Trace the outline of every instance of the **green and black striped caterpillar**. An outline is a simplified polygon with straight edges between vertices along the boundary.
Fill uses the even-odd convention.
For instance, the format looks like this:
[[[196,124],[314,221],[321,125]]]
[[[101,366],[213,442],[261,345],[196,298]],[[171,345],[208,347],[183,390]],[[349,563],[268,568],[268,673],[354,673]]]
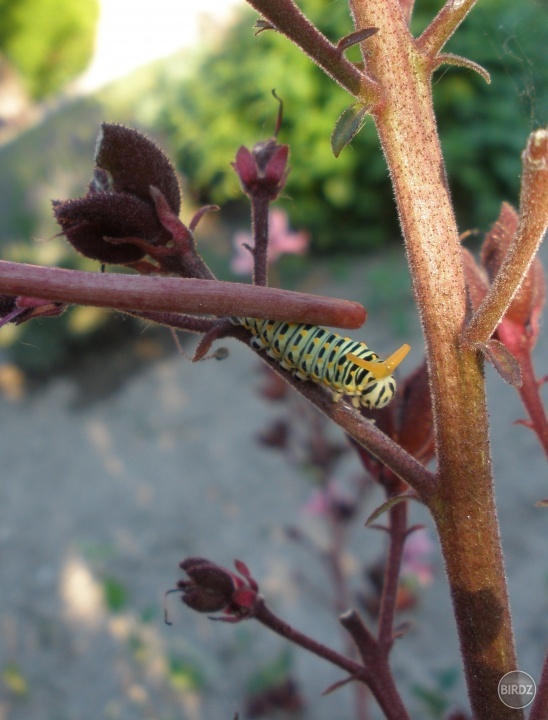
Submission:
[[[409,351],[409,345],[404,345],[386,360],[382,360],[363,343],[339,335],[319,326],[245,317],[233,317],[230,322],[244,327],[254,335],[250,344],[257,349],[265,349],[268,355],[299,379],[312,381],[330,388],[333,392],[335,402],[345,395],[350,397],[354,407],[381,408],[387,405],[394,397],[396,386],[392,373]]]

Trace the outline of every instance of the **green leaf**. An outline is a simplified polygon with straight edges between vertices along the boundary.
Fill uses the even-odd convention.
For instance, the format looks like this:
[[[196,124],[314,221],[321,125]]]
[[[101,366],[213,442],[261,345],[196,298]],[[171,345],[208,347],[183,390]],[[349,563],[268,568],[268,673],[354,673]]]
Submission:
[[[371,527],[372,523],[383,514],[399,503],[408,500],[415,500],[422,503],[422,500],[414,490],[409,490],[390,498],[379,506],[367,519],[365,523],[365,527]]]
[[[111,612],[119,612],[128,604],[128,593],[126,587],[116,579],[112,578],[105,578],[103,582],[103,591],[105,603]]]
[[[2,669],[2,681],[6,688],[8,688],[11,693],[18,696],[25,696],[28,692],[28,684],[26,679],[19,668],[15,663],[9,663]]]
[[[331,137],[331,145],[334,156],[338,157],[346,145],[348,145],[364,125],[366,116],[369,111],[369,106],[359,103],[354,103],[343,111],[336,124]]]

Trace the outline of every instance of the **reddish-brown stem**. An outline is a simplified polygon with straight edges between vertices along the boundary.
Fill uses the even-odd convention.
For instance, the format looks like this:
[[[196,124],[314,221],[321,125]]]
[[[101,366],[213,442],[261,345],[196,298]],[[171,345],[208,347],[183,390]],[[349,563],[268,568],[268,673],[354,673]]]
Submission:
[[[544,661],[541,677],[537,685],[537,692],[534,700],[532,704],[528,720],[545,720],[548,716],[548,654],[547,654]]]
[[[533,260],[542,240],[548,224],[548,131],[542,129],[534,132],[530,135],[523,157],[523,171],[520,204],[520,215],[518,228],[501,266],[485,298],[466,329],[464,336],[466,343],[486,343],[494,332],[519,288]]]
[[[129,314],[140,319],[150,321],[154,323],[164,325],[171,328],[199,334],[206,333],[212,328],[217,321],[211,318],[206,318],[175,313],[157,312],[129,312]]]
[[[368,685],[388,720],[409,720],[409,716],[398,692],[390,668],[385,650],[381,648],[355,611],[350,611],[339,618],[340,622],[350,635],[355,643],[365,668],[371,675]]]
[[[355,441],[379,460],[397,476],[412,487],[425,502],[435,490],[436,482],[433,474],[369,421],[350,405],[343,401],[335,403],[328,391],[314,383],[299,381],[281,370],[278,363],[261,354],[259,356],[276,372],[283,375],[284,379],[328,417],[336,423]]]
[[[426,56],[433,58],[436,56],[459,26],[478,0],[448,0],[443,7],[418,39],[417,42],[418,49]]]
[[[190,278],[152,277],[133,275],[94,273],[36,266],[0,260],[0,294],[13,295],[26,295],[61,302],[112,308],[124,311],[210,314],[220,316],[250,316],[348,328],[359,328],[366,318],[366,310],[357,303],[244,284]]]
[[[397,598],[401,561],[406,538],[407,522],[407,502],[400,502],[389,510],[390,523],[389,534],[390,542],[388,555],[386,563],[382,593],[378,624],[378,643],[387,655],[393,645],[393,629]]]
[[[254,607],[253,617],[274,632],[293,643],[298,645],[344,670],[357,679],[368,684],[370,679],[369,672],[361,665],[355,661],[340,655],[339,653],[297,630],[276,616],[267,606],[263,599],[259,598]]]
[[[348,612],[339,619],[341,623],[353,637],[363,660],[363,665],[343,656],[319,642],[300,632],[276,616],[267,606],[263,599],[259,598],[254,607],[254,618],[277,634],[348,672],[355,679],[368,685],[379,704],[385,713],[387,720],[410,720],[404,707],[386,663],[381,657],[375,640],[368,632],[365,626],[357,627],[357,614]]]
[[[246,0],[254,8],[281,33],[286,36],[299,47],[319,66],[331,77],[351,94],[362,99],[369,104],[378,97],[378,88],[373,80],[360,72],[353,63],[347,60],[337,47],[326,38],[301,12],[292,0]]]
[[[541,386],[535,377],[532,360],[530,352],[526,351],[516,356],[522,372],[522,384],[519,390],[520,397],[526,409],[530,419],[530,427],[535,432],[542,447],[548,458],[548,422],[545,409],[540,393]]]
[[[523,714],[502,707],[497,694],[498,679],[517,666],[493,490],[484,381],[481,360],[476,352],[462,347],[459,341],[467,311],[466,288],[458,233],[447,185],[432,103],[431,72],[432,54],[436,52],[473,5],[473,0],[447,3],[441,18],[417,46],[410,35],[397,0],[350,0],[357,27],[380,27],[379,31],[368,40],[367,66],[385,93],[382,102],[372,110],[392,178],[426,344],[436,443],[438,485],[426,500],[438,528],[449,579],[473,714],[480,720],[518,718]]]
[[[268,286],[268,254],[269,232],[269,216],[270,200],[265,196],[251,195],[252,218],[252,234],[254,242],[253,253],[253,284],[261,286]]]

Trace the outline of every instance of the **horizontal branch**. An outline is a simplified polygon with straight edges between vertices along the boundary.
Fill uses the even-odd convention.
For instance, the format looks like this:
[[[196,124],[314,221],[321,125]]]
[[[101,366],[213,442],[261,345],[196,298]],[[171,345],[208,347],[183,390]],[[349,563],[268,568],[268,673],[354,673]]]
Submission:
[[[0,260],[0,294],[29,296],[57,302],[104,307],[124,311],[153,312],[157,311],[222,316],[248,316],[353,329],[360,327],[366,319],[367,312],[359,303],[278,289],[212,280],[88,272],[36,266]]]

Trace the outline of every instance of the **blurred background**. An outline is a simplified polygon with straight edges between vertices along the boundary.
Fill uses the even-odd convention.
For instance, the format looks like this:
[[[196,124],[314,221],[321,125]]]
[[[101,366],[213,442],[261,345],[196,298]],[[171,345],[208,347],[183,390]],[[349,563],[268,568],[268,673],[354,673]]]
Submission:
[[[0,512],[0,720],[82,720],[140,718],[232,718],[242,695],[252,697],[270,687],[282,687],[282,699],[249,705],[241,717],[355,717],[347,689],[321,701],[318,695],[340,675],[242,627],[221,629],[221,650],[211,658],[218,630],[176,608],[176,630],[161,628],[161,593],[175,582],[177,561],[194,552],[230,564],[235,555],[254,564],[254,571],[301,628],[340,643],[333,609],[326,600],[322,562],[311,563],[304,542],[288,543],[285,530],[293,523],[311,535],[317,557],[325,550],[325,519],[314,500],[318,474],[301,456],[265,451],[256,431],[273,423],[272,393],[264,392],[257,360],[241,346],[222,365],[212,361],[194,366],[179,356],[169,333],[92,308],[73,308],[60,318],[4,327],[0,333],[1,452],[5,483]],[[2,259],[96,271],[97,264],[78,256],[57,233],[50,200],[82,196],[92,175],[95,142],[101,121],[125,123],[153,137],[177,166],[184,193],[183,222],[202,204],[217,203],[222,210],[203,219],[196,236],[201,253],[219,278],[248,281],[248,209],[230,165],[240,144],[252,145],[273,135],[278,108],[272,89],[284,100],[284,121],[278,138],[291,146],[289,182],[271,217],[276,235],[272,284],[358,300],[368,307],[367,340],[383,354],[411,341],[416,366],[421,360],[421,343],[388,175],[371,121],[335,160],[328,140],[349,98],[285,40],[269,32],[254,36],[255,14],[238,0],[0,0],[0,243]],[[474,231],[467,242],[472,248],[496,219],[502,200],[518,205],[521,153],[530,130],[545,123],[548,106],[546,0],[481,0],[446,49],[470,58],[490,71],[491,86],[469,70],[443,67],[435,77],[434,100],[460,231]],[[522,415],[511,390],[487,373],[499,404],[492,412],[494,427],[501,434],[496,470],[501,474],[501,517],[539,531],[525,549],[522,537],[507,536],[514,609],[524,609],[519,624],[526,672],[538,667],[546,634],[539,622],[548,605],[548,577],[538,569],[546,530],[531,506],[545,492],[543,461],[532,435],[509,424]],[[416,717],[440,719],[450,707],[466,703],[440,557],[431,560],[438,583],[419,597],[416,633],[394,661]],[[299,5],[333,41],[352,30],[345,1],[299,0]],[[383,549],[380,537],[363,543],[363,511],[344,561],[354,574],[371,576]],[[438,0],[417,0],[412,32],[419,33],[443,4]],[[344,486],[361,471],[349,461],[336,470]],[[234,409],[247,385],[246,412],[234,423]],[[287,680],[298,676],[309,695],[304,699]],[[311,566],[313,577],[303,580],[292,564],[296,552],[296,567]],[[306,418],[306,412],[291,405],[285,414]],[[414,520],[429,523],[418,508]],[[307,600],[299,605],[296,586]],[[226,677],[229,665],[238,681]]]

